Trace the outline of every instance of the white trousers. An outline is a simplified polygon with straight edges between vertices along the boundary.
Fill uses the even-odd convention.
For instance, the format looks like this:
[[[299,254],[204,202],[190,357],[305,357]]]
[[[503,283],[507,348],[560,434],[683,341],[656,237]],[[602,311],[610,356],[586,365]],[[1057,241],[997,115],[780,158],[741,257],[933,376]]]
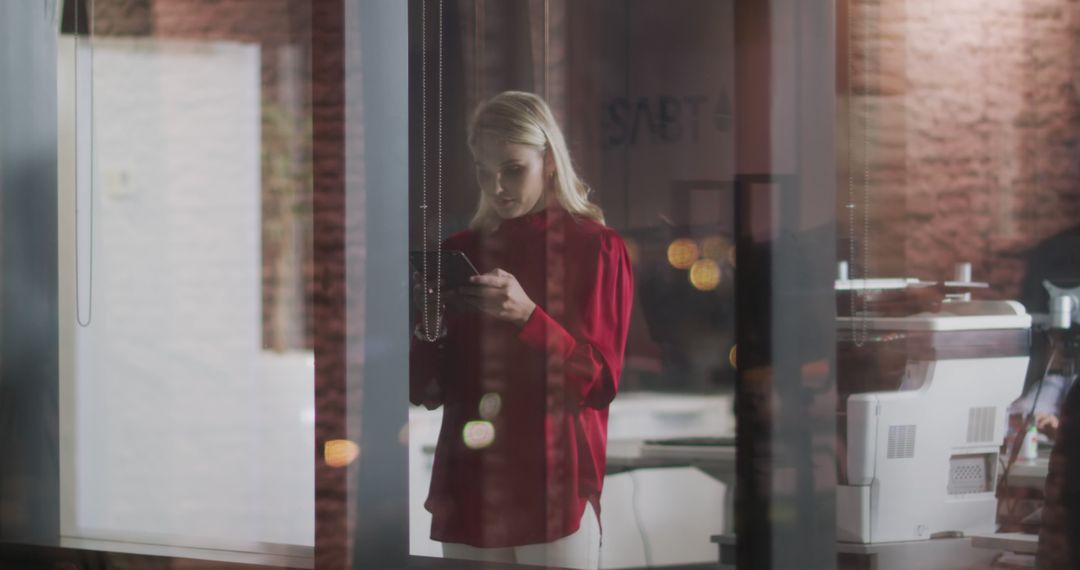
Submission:
[[[591,504],[587,504],[579,528],[575,533],[552,542],[513,547],[491,548],[480,548],[458,543],[443,542],[443,553],[445,558],[570,568],[586,570],[599,570],[600,530],[596,515]]]

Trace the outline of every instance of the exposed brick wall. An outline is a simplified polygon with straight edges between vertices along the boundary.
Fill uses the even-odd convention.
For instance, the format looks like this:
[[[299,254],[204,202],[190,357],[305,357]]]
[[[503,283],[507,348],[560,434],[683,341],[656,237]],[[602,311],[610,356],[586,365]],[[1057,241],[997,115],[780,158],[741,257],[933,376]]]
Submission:
[[[94,35],[115,36],[145,36],[153,34],[153,0],[111,0],[91,3],[94,11],[93,29]]]
[[[1080,224],[1080,14],[1080,4],[1069,0],[988,0],[974,3],[963,0],[852,0],[852,98],[842,97],[840,132],[851,132],[852,166],[860,217],[864,162],[861,146],[865,105],[869,102],[872,221],[871,271],[877,275],[910,275],[934,280],[951,277],[954,262],[972,261],[976,279],[990,281],[992,297],[1015,297],[1024,271],[1026,249],[1063,229]],[[840,177],[838,213],[842,235],[847,236],[848,173],[844,168]],[[847,22],[840,22],[839,70],[847,76]],[[862,240],[861,216],[857,221],[856,238]],[[866,49],[870,56],[870,68],[864,69]],[[865,16],[869,18],[869,37],[864,32]],[[847,258],[846,244],[839,253]]]
[[[311,40],[311,0],[157,0],[152,5],[154,33],[159,38],[236,41],[256,43],[262,47],[264,59],[263,63],[264,85],[269,88],[277,84],[276,75],[278,71],[275,53],[279,47],[290,45],[309,47]]]
[[[340,0],[97,0],[95,30],[100,35],[152,35],[160,39],[236,41],[260,45],[263,116],[263,324],[275,322],[273,311],[286,287],[282,279],[299,273],[304,277],[300,292],[306,305],[301,343],[316,350],[315,388],[319,396],[316,403],[316,568],[346,568],[350,559],[346,470],[328,467],[321,456],[324,442],[345,436],[345,393],[344,124],[344,8]],[[265,108],[286,108],[297,120],[295,136],[285,136],[298,165],[295,175],[298,192],[307,192],[306,201],[283,200],[269,180],[267,150],[281,146],[281,138],[273,138],[275,127]],[[298,242],[279,239],[277,226],[265,224],[267,219],[288,218],[295,206],[307,207],[307,226],[290,230],[300,233],[301,265],[282,268],[278,262]],[[273,324],[263,327],[265,348],[299,348],[277,338]]]
[[[360,442],[360,434],[348,432],[347,414],[350,402],[346,386],[349,352],[346,347],[346,238],[345,23],[344,0],[321,0],[313,5],[312,82],[314,159],[314,187],[313,214],[317,231],[314,238],[315,282],[313,309],[316,325],[315,332],[317,413],[316,432],[316,568],[348,568],[352,566],[352,519],[348,470],[327,466],[322,453],[326,440],[348,437]],[[349,244],[354,254],[364,245]],[[362,322],[364,314],[347,315]],[[350,395],[360,399],[360,389]],[[353,292],[363,298],[363,290]]]

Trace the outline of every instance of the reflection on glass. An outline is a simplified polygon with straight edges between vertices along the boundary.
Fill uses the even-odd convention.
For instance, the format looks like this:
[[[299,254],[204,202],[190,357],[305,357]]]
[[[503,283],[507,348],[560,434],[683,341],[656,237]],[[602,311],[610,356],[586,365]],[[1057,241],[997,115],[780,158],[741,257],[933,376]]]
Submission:
[[[326,463],[332,467],[344,467],[355,461],[360,456],[360,448],[356,443],[349,440],[338,439],[326,441],[324,447],[324,455]]]
[[[983,536],[970,542],[978,548],[940,554],[941,565],[1059,568],[1075,566],[1065,498],[1075,485],[1061,476],[1071,442],[1058,428],[1078,411],[1074,363],[1080,352],[1075,326],[1053,327],[1054,288],[1080,285],[1079,211],[1059,204],[1076,202],[1078,170],[1062,151],[1062,133],[1076,133],[1075,20],[1055,27],[1052,14],[1068,3],[1052,0],[1036,10],[1011,10],[1004,5],[850,0],[841,6],[838,44],[846,112],[839,119],[843,190],[838,193],[839,251],[852,271],[838,280],[838,492],[841,539],[872,549],[880,543],[927,553],[934,538],[964,543],[959,534]],[[867,525],[853,524],[862,504],[871,505]],[[904,502],[905,488],[920,490],[918,505]],[[917,410],[897,414],[905,402],[921,402]],[[876,498],[857,496],[873,484]],[[802,369],[808,384],[818,371]]]
[[[546,469],[523,450],[520,461],[504,461],[505,445],[515,445],[533,417],[520,412],[519,394],[532,389],[531,406],[542,406],[553,415],[543,433],[522,446],[558,450],[562,440],[578,441],[575,461],[581,473],[579,495],[595,498],[606,536],[601,551],[566,566],[587,567],[601,557],[606,568],[716,563],[716,549],[708,538],[730,527],[733,472],[731,392],[735,375],[727,353],[734,342],[733,247],[735,3],[691,0],[676,7],[654,0],[575,3],[481,2],[443,1],[446,35],[438,40],[434,4],[413,3],[412,34],[428,33],[412,39],[412,118],[427,126],[425,137],[415,131],[411,137],[410,249],[428,248],[437,225],[420,207],[434,191],[437,128],[443,150],[444,234],[454,235],[473,221],[480,191],[497,199],[497,183],[506,183],[504,212],[515,213],[520,180],[529,180],[529,165],[495,164],[483,149],[463,146],[476,105],[508,89],[542,95],[562,128],[574,169],[588,187],[587,200],[603,210],[603,224],[623,239],[634,292],[622,362],[599,352],[591,359],[565,361],[551,347],[543,367],[559,378],[562,367],[586,370],[612,364],[621,369],[615,382],[602,380],[604,399],[584,394],[567,406],[558,383],[518,372],[537,363],[525,357],[507,363],[503,357],[519,334],[497,322],[478,319],[482,342],[474,349],[454,338],[453,327],[470,323],[469,309],[448,303],[447,334],[430,347],[455,369],[442,387],[412,394],[419,405],[410,410],[410,552],[415,555],[466,558],[478,556],[434,539],[451,535],[455,530],[442,527],[450,501],[447,489],[462,487],[439,476],[450,466],[460,470],[459,481],[488,480],[477,492],[478,520],[495,527],[520,528],[533,507],[501,508],[509,492],[497,481],[519,469]],[[580,347],[593,341],[572,311],[584,302],[572,292],[592,278],[598,263],[570,264],[592,248],[569,233],[554,232],[527,255],[505,256],[521,245],[512,241],[485,249],[486,238],[451,238],[444,247],[464,250],[482,272],[497,266],[512,274],[544,309],[564,307],[564,321]],[[724,460],[706,469],[696,467],[702,447],[672,445],[676,440],[719,443]],[[548,528],[586,522],[574,508]],[[672,469],[653,470],[649,463],[667,451]],[[661,521],[676,515],[695,531],[683,532]],[[502,528],[469,544],[491,547]],[[483,381],[465,390],[462,376],[476,373]],[[427,375],[417,358],[412,358],[410,374]],[[500,560],[525,562],[527,557],[499,552]],[[433,64],[442,53],[451,64],[439,71]],[[608,284],[620,275],[599,266]],[[561,413],[577,426],[564,434]],[[561,337],[545,325],[546,344]],[[596,445],[593,439],[606,430],[607,447]],[[607,290],[595,298],[607,302],[618,297]],[[456,456],[435,450],[458,447]],[[657,512],[655,520],[632,513]],[[537,498],[517,492],[519,502]],[[663,440],[666,444],[646,445],[643,440]],[[436,89],[445,89],[440,109]],[[594,409],[605,418],[594,425]],[[651,548],[639,549],[642,535]],[[560,501],[561,489],[548,500]]]
[[[482,449],[491,445],[495,440],[496,433],[494,426],[491,421],[481,420],[467,422],[463,428],[462,439],[468,449]]]
[[[672,267],[679,269],[689,269],[697,260],[700,254],[697,243],[693,240],[685,238],[674,240],[668,247],[667,252],[667,258]]]
[[[93,12],[93,49],[82,45],[78,55],[81,89],[73,88],[74,48],[67,32],[59,40],[60,220],[80,220],[77,226],[61,223],[59,274],[61,286],[61,407],[62,527],[66,537],[249,550],[251,544],[285,545],[302,557],[314,544],[314,379],[310,301],[312,289],[310,50],[306,2],[290,2],[292,10],[270,13],[239,2],[208,6],[185,2],[76,3]],[[75,326],[75,259],[83,269],[93,248],[93,323],[87,327]],[[90,83],[94,97],[78,103],[95,117],[93,137],[72,138],[85,119],[69,114],[76,98],[88,97]],[[355,444],[345,441],[327,445],[327,463],[355,460]],[[80,162],[93,155],[93,166],[75,170],[71,159],[78,144]],[[83,292],[91,272],[80,271]],[[246,26],[252,17],[266,26]]]
[[[499,413],[502,406],[502,399],[500,395],[496,393],[487,393],[481,399],[479,405],[479,412],[481,417],[486,420],[493,420]]]
[[[720,267],[718,263],[712,259],[699,259],[692,264],[689,271],[689,278],[692,285],[700,291],[710,291],[715,289],[719,286],[722,275]]]

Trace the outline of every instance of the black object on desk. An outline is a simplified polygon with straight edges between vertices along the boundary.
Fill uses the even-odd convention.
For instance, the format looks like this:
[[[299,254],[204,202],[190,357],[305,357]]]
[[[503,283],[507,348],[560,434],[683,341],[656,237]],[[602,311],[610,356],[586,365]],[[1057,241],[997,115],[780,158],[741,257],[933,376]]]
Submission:
[[[732,436],[719,437],[715,436],[693,436],[691,437],[685,437],[645,440],[644,444],[651,445],[688,446],[735,446],[735,438]]]

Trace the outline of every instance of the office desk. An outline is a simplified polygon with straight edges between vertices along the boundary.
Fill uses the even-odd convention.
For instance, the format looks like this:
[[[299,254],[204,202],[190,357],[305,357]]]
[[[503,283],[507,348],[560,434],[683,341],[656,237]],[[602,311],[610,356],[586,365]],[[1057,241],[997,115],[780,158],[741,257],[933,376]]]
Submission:
[[[994,534],[971,535],[972,547],[1023,554],[1036,554],[1038,550],[1038,535],[1022,533],[998,533]]]
[[[732,488],[735,481],[735,472],[736,450],[734,444],[708,445],[686,445],[652,444],[646,443],[641,448],[642,458],[660,461],[665,460],[680,461],[684,464],[695,467]]]
[[[1035,568],[1038,549],[1038,535],[1022,533],[995,533],[997,534],[975,535],[970,536],[973,547],[988,550],[996,553],[993,569],[1010,570],[1026,570]]]
[[[1049,458],[1049,450],[1040,451],[1039,457],[1033,461],[1017,460],[1015,464],[1010,468],[1006,484],[1008,487],[1032,489],[1043,491],[1048,472]]]
[[[734,483],[735,475],[735,447],[731,445],[670,445],[652,444],[640,439],[628,439],[624,440],[609,440],[607,452],[607,474],[615,474],[636,469],[692,466],[731,487]]]
[[[638,469],[650,468],[681,467],[687,465],[683,462],[666,458],[647,457],[643,456],[644,439],[608,439],[607,450],[606,475],[610,475],[622,473]]]
[[[606,475],[612,475],[638,469],[676,467],[695,467],[725,484],[733,484],[735,475],[735,446],[679,446],[648,444],[642,439],[610,439],[607,445]],[[436,446],[432,444],[425,444],[420,447],[425,456],[434,456]]]
[[[606,474],[611,475],[644,468],[694,467],[724,484],[726,488],[724,492],[724,519],[726,526],[734,520],[735,474],[736,451],[734,445],[682,445],[652,444],[640,439],[631,440],[608,440]]]
[[[700,564],[715,561],[713,548],[706,538],[725,529],[722,506],[728,493],[713,477],[690,465],[685,459],[660,458],[643,452],[644,440],[710,434],[734,434],[734,423],[729,396],[712,396],[627,392],[619,395],[611,405],[608,430],[608,474],[614,476],[606,482],[602,499],[605,533],[603,561],[605,568],[642,567],[646,565],[641,538],[642,530],[648,538],[653,562],[660,564]],[[434,452],[442,427],[443,409],[429,410],[413,406],[410,410],[409,446],[410,502],[410,548],[413,554],[438,557],[442,554],[441,544],[430,539],[431,514],[422,506],[429,492]],[[635,511],[646,517],[638,522]],[[701,529],[701,533],[689,532],[688,528]]]
[[[999,552],[1005,552],[1030,557],[1038,551],[1038,535],[1015,533],[976,535],[962,538],[865,545],[848,543],[837,543],[838,560],[841,567],[885,569],[889,568],[908,569],[959,569],[988,568]],[[734,447],[703,450],[684,450],[678,446],[667,450],[653,451],[652,458],[677,458],[698,463],[699,468],[715,477],[713,469],[731,469],[731,479],[734,483]],[[1048,473],[1049,450],[1042,450],[1038,459],[1028,462],[1019,459],[1010,470],[1007,483],[1010,487],[1042,490]],[[718,535],[710,538],[719,547],[720,568],[734,568],[735,537],[731,535]]]
[[[997,554],[993,551],[976,549],[969,538],[944,538],[940,539],[873,544],[861,544],[836,542],[837,570],[988,570]],[[736,570],[736,537],[732,535],[711,536],[711,541],[719,547],[719,569],[724,570]]]
[[[992,534],[971,535],[972,547],[1000,553],[1009,559],[999,560],[994,568],[1034,568],[1034,558],[1038,551],[1038,535],[1023,533],[990,533]],[[1043,493],[1048,472],[1050,449],[1042,449],[1036,459],[1032,461],[1019,459],[1010,469],[1005,483],[1008,488],[1019,490],[1034,490]]]

